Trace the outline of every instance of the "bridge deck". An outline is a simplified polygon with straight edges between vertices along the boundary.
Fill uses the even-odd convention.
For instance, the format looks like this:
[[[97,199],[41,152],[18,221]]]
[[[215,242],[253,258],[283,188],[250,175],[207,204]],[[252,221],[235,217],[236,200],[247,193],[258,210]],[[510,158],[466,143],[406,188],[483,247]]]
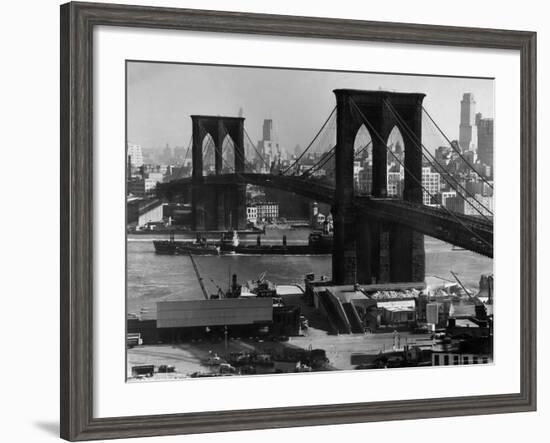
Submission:
[[[355,201],[357,210],[366,215],[382,221],[401,225],[438,239],[492,258],[493,254],[493,225],[492,221],[487,220],[441,209],[390,198],[384,199],[374,198],[367,196],[356,196]],[[158,185],[157,192],[164,197],[174,196],[193,184],[208,185],[251,184],[266,187],[272,187],[301,195],[319,202],[333,204],[335,188],[316,179],[281,175],[246,173],[205,176],[199,181],[193,182],[191,178],[180,179]]]

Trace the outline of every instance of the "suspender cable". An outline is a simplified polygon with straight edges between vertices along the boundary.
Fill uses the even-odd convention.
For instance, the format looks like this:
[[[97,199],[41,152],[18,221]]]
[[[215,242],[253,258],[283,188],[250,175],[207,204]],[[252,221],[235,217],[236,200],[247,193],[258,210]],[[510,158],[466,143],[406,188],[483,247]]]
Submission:
[[[368,126],[368,129],[374,133],[377,137],[384,145],[386,149],[394,158],[414,180],[431,198],[434,198],[428,190],[423,186],[421,181],[419,181],[395,154],[391,150],[387,145],[380,135],[370,123],[366,117],[362,112],[353,99],[350,99],[352,104],[355,108],[361,117]],[[446,212],[468,231],[478,238],[481,242],[490,247],[493,246],[482,237],[466,225],[454,214],[446,208],[442,206],[442,209]]]

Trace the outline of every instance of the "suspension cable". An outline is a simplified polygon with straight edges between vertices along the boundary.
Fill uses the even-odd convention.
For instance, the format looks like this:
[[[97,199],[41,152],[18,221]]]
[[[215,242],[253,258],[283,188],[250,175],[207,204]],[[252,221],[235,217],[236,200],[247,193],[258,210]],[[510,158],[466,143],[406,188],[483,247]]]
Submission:
[[[327,163],[330,159],[334,157],[335,153],[335,150],[336,146],[332,148],[323,155],[318,162],[300,174],[301,177],[306,176],[312,173],[314,169],[318,170]]]
[[[334,152],[336,145],[334,144],[329,150],[325,152],[320,155],[319,160],[306,170],[302,172],[299,176],[303,176],[310,173],[315,170],[319,170],[319,168],[323,166],[334,156]],[[327,140],[328,134],[327,134],[331,129],[335,129],[335,122],[333,121],[329,126],[327,131],[323,132],[321,143]],[[298,175],[298,167],[296,170],[292,175]]]
[[[185,162],[188,156],[190,149],[192,145],[193,136],[191,134],[190,138],[185,155],[183,161],[184,166],[185,164]]]
[[[287,173],[290,169],[294,167],[311,147],[323,130],[329,121],[335,113],[337,107],[335,106],[332,110],[328,117],[323,124],[319,130],[309,144],[302,153],[298,157],[293,164],[289,165],[282,173],[283,175]]]
[[[247,162],[245,153],[244,152],[244,143],[243,146],[243,151],[242,153],[238,150],[235,147],[235,142],[231,136],[230,137],[230,142],[233,148],[234,155],[234,159],[237,159],[242,160],[244,167],[248,166],[251,171],[253,171],[253,167],[252,163],[248,162]],[[224,142],[226,138],[229,133],[226,129],[225,131],[225,125],[224,128],[224,139],[223,137]],[[222,142],[222,162],[227,164],[227,163],[223,158],[223,151],[224,153],[223,144],[223,140]],[[236,173],[234,168],[231,168],[228,164],[229,169],[233,169],[234,173]]]
[[[258,150],[256,149],[255,145],[252,141],[247,131],[246,132],[246,128],[242,128],[244,129],[244,132],[250,144],[253,148],[257,155],[263,163],[267,167],[268,171],[270,169],[270,165],[268,165],[266,161],[262,156]]]
[[[391,150],[386,144],[380,135],[370,123],[366,117],[358,106],[353,99],[350,99],[351,104],[353,105],[364,121],[379,139],[381,143],[383,143],[386,149],[422,189],[424,191],[432,198],[434,198],[428,190],[423,186],[421,181],[419,181],[395,154]],[[487,245],[487,246],[491,247],[493,246],[482,237],[466,225],[453,213],[443,206],[440,207],[443,209],[461,225],[481,241]]]
[[[443,136],[449,144],[451,148],[455,151],[468,167],[478,175],[484,183],[488,185],[493,190],[493,185],[481,174],[474,168],[462,154],[459,149],[456,148],[443,131],[431,116],[426,109],[422,106],[423,110],[433,124]]]
[[[395,109],[389,100],[384,100],[384,103],[396,119],[401,123],[416,147],[420,150],[421,155],[425,158],[432,167],[434,167],[427,155],[422,152],[425,151],[436,164],[444,171],[444,168],[422,143],[414,132],[410,128],[404,120]],[[490,221],[485,214],[459,192],[449,181],[445,176],[440,174],[447,183],[456,192],[480,215],[488,221]],[[487,207],[480,202],[460,184],[458,180],[451,175],[449,175],[456,183],[456,184],[465,194],[476,202],[480,206],[492,216],[494,215]]]
[[[387,107],[397,120],[401,123],[416,147],[420,150],[421,154],[433,168],[434,166],[428,157],[424,152],[426,152],[435,163],[439,166],[441,170],[446,171],[443,167],[422,143],[416,135],[410,128],[401,116],[397,112],[393,106],[389,101],[384,101]],[[453,186],[445,176],[440,174],[440,175],[447,184],[481,216],[488,221],[490,221],[482,211],[466,198]],[[453,179],[458,187],[470,198],[492,216],[494,215],[487,207],[480,202],[466,189],[465,189],[455,177],[449,174],[449,177]]]
[[[313,169],[319,170],[322,167],[330,160],[335,156],[335,150],[337,149],[337,145],[334,145],[325,155],[318,163],[314,165],[310,168],[302,173],[301,176],[305,176],[312,173]],[[372,144],[372,140],[362,147],[356,152],[355,151],[354,156],[357,156],[364,152]]]

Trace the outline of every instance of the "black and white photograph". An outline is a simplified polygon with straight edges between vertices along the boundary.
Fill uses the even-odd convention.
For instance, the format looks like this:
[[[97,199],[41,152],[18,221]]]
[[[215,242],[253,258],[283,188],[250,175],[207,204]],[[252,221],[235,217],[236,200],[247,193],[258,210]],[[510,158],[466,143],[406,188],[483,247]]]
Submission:
[[[153,443],[312,443],[369,442],[522,443],[528,435],[546,435],[550,418],[550,384],[538,375],[550,371],[550,322],[546,320],[550,282],[544,273],[550,262],[550,176],[550,155],[544,131],[550,116],[547,81],[550,63],[550,9],[542,2],[419,1],[361,2],[356,1],[146,0],[27,1],[5,3],[2,26],[2,145],[2,357],[2,442],[15,443],[146,441]]]
[[[494,292],[493,250],[494,196],[497,174],[493,160],[495,148],[494,78],[364,72],[126,60],[126,146],[119,147],[126,155],[126,382],[301,373],[324,371],[396,370],[400,368],[451,367],[493,364],[493,322],[498,296]]]

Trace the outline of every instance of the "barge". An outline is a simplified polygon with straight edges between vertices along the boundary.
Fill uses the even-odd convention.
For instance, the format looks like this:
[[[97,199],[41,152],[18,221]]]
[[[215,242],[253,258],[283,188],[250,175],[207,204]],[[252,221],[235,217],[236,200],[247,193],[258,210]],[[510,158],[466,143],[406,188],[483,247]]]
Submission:
[[[205,238],[199,237],[193,242],[177,241],[174,239],[174,235],[172,232],[169,240],[154,240],[153,242],[156,254],[171,255],[187,255],[191,254],[196,255],[219,255],[221,250],[220,246],[209,242]]]

